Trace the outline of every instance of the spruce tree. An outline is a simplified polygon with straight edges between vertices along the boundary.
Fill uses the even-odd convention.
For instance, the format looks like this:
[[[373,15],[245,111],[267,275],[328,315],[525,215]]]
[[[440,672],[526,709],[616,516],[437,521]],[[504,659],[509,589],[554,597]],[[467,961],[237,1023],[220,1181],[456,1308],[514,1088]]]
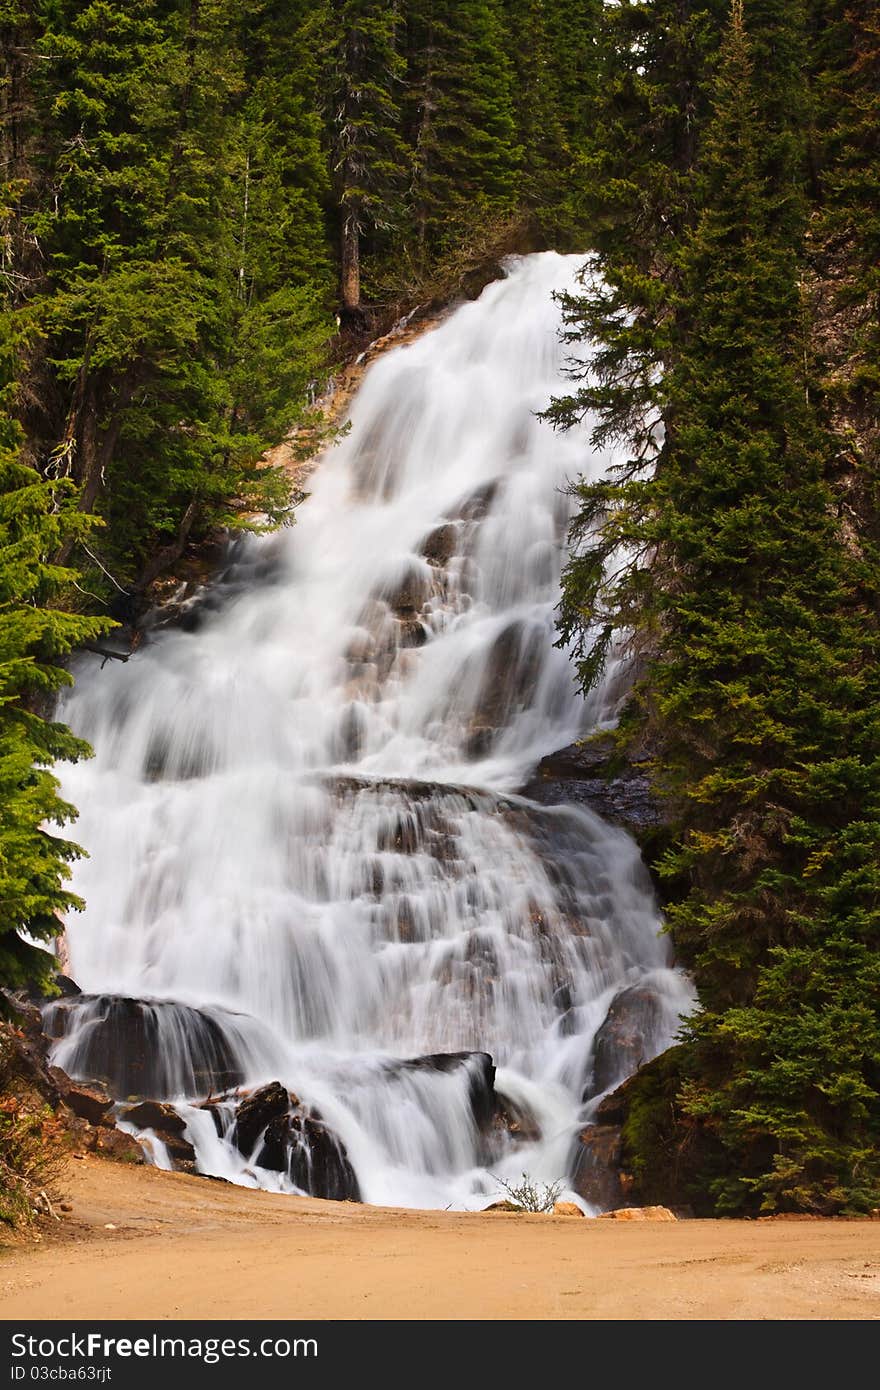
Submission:
[[[325,14],[329,31],[328,54],[324,80],[328,91],[328,119],[332,169],[339,221],[341,296],[343,316],[356,323],[361,319],[361,242],[366,232],[386,232],[397,222],[406,169],[406,153],[401,131],[401,104],[404,61],[401,49],[402,23],[398,5],[368,0],[331,0]]]
[[[637,1082],[629,1135],[632,1163],[645,1175],[662,1166],[660,1152],[688,1151],[690,1197],[721,1211],[864,1210],[878,1202],[880,968],[876,948],[880,822],[880,684],[876,666],[878,569],[869,556],[848,553],[828,473],[835,445],[814,410],[805,369],[802,257],[806,217],[800,75],[806,29],[798,5],[768,2],[750,8],[751,28],[735,4],[720,63],[694,194],[695,215],[675,254],[671,313],[663,330],[666,373],[653,394],[666,430],[653,471],[633,466],[581,495],[584,506],[575,528],[583,547],[569,567],[563,626],[583,640],[583,675],[594,680],[603,649],[588,655],[588,632],[602,615],[606,633],[630,625],[644,633],[653,657],[626,721],[628,732],[658,740],[673,842],[658,867],[669,888],[668,919],[681,958],[692,970],[701,1002],[680,1050]],[[649,1116],[660,1073],[662,1105]]]
[[[489,222],[498,223],[514,211],[521,154],[514,115],[513,73],[508,51],[503,9],[499,0],[410,0],[407,11],[409,135],[413,150],[408,206],[415,240],[408,248],[416,263],[450,248]]]
[[[58,608],[59,594],[75,577],[52,560],[66,534],[83,532],[88,523],[72,506],[68,487],[47,483],[20,459],[21,434],[10,413],[12,388],[8,380],[0,395],[0,559],[0,984],[8,988],[50,988],[54,960],[45,948],[62,929],[61,914],[83,904],[66,886],[72,862],[82,851],[58,833],[59,827],[75,818],[76,811],[59,797],[51,767],[59,760],[74,761],[89,755],[88,746],[42,712],[69,675],[59,663],[73,647],[104,632],[107,623]],[[2,344],[3,367],[9,368],[9,341]]]

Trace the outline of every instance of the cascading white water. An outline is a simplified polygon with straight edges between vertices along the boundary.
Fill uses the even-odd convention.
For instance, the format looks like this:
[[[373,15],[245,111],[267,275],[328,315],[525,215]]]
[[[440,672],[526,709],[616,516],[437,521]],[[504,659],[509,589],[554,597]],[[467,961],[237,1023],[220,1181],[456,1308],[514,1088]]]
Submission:
[[[316,1109],[344,1143],[365,1201],[431,1206],[481,1206],[499,1194],[495,1176],[563,1177],[591,1075],[593,1039],[616,996],[638,984],[654,1003],[641,1025],[644,1057],[666,1046],[689,999],[686,982],[670,967],[648,878],[631,838],[583,809],[538,807],[515,794],[541,757],[583,734],[585,715],[566,654],[554,646],[554,617],[568,509],[565,482],[608,465],[589,449],[588,428],[556,434],[535,415],[566,387],[555,291],[572,286],[580,260],[547,252],[512,263],[508,275],[413,344],[389,352],[370,368],[353,404],[350,432],[321,462],[295,528],[245,545],[239,575],[250,565],[269,572],[245,588],[231,586],[195,632],[163,631],[124,666],[83,659],[62,716],[95,745],[95,759],[65,772],[64,792],[81,809],[77,837],[92,856],[77,868],[75,885],[89,905],[67,928],[73,975],[88,994],[193,1005],[220,1031],[241,1083],[279,1081]],[[153,1045],[166,1050],[163,1092],[177,1099],[203,1171],[289,1190],[290,1179],[249,1163],[197,1102],[199,1063],[189,1055],[192,1014],[155,1007]],[[482,1133],[473,1107],[474,1066],[397,1065],[430,1053],[491,1052],[501,1100],[529,1120],[517,1136]],[[56,1048],[56,1060],[75,1074],[87,1074],[90,1030],[106,1005],[83,1006]]]

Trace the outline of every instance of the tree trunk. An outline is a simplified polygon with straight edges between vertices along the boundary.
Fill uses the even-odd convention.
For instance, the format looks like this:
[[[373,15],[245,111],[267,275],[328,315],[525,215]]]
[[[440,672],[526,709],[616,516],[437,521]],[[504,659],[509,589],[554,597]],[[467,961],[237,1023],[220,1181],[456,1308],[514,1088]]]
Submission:
[[[341,254],[341,291],[343,316],[359,317],[360,312],[360,259],[359,230],[357,216],[353,211],[347,209],[344,213]]]
[[[192,499],[182,517],[174,540],[154,553],[139,577],[136,588],[139,593],[143,593],[163,571],[180,559],[184,551],[194,524],[199,514],[199,505],[197,499]]]

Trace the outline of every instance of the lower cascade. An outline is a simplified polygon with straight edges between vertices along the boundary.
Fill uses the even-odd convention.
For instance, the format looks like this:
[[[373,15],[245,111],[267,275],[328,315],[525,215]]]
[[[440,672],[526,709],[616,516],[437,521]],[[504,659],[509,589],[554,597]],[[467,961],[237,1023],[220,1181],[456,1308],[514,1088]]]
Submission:
[[[76,837],[89,853],[74,875],[88,910],[67,922],[70,971],[82,991],[46,1007],[54,1061],[74,1078],[106,1082],[121,1126],[140,1138],[153,1161],[274,1190],[394,1205],[479,1209],[505,1196],[500,1182],[569,1180],[581,1131],[601,1096],[669,1044],[691,999],[688,983],[672,966],[648,875],[632,838],[581,805],[540,806],[520,794],[541,758],[614,721],[614,678],[585,706],[553,627],[568,514],[567,482],[609,464],[589,446],[589,425],[557,435],[537,414],[568,387],[555,292],[573,289],[582,258],[545,253],[510,262],[506,276],[413,343],[390,351],[370,366],[352,406],[350,431],[323,457],[294,526],[274,536],[237,542],[226,571],[177,628],[158,631],[125,666],[84,656],[62,716],[95,747],[95,758],[66,772],[64,791],[82,811]]]

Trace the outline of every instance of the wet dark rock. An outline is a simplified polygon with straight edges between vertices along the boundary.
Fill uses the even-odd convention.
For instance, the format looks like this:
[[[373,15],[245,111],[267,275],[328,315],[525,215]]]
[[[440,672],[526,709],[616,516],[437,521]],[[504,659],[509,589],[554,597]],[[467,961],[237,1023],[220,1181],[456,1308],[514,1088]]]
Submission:
[[[493,643],[471,718],[471,734],[467,749],[469,757],[483,756],[489,750],[495,732],[506,726],[513,711],[526,705],[531,697],[542,667],[544,635],[537,627],[517,620],[505,626]]]
[[[187,1124],[171,1105],[154,1101],[145,1101],[121,1111],[121,1117],[141,1129],[151,1128],[157,1132],[161,1131],[173,1135],[182,1136]]]
[[[463,274],[460,280],[461,291],[469,300],[476,300],[491,283],[506,278],[507,273],[502,265],[496,261],[484,261]]]
[[[427,1071],[447,1073],[463,1068],[467,1070],[469,1077],[469,1098],[475,1123],[480,1130],[491,1126],[495,1115],[496,1099],[494,1087],[495,1077],[495,1067],[491,1055],[483,1052],[460,1052],[452,1053],[430,1054],[389,1064],[389,1070],[398,1072]]]
[[[453,521],[438,526],[424,539],[419,548],[422,555],[427,559],[429,563],[440,568],[446,568],[452,558],[457,552],[459,541],[459,528]]]
[[[585,1128],[579,1135],[571,1169],[571,1186],[586,1202],[603,1210],[611,1210],[624,1204],[625,1194],[621,1179],[622,1136],[620,1126],[599,1124]]]
[[[176,1168],[189,1168],[195,1164],[195,1151],[191,1143],[183,1137],[187,1124],[171,1105],[153,1101],[146,1101],[122,1111],[119,1117],[141,1130],[150,1129],[165,1146]]]
[[[598,1095],[634,1073],[653,1051],[648,1042],[660,1022],[661,1006],[656,994],[646,986],[633,986],[622,991],[614,998],[604,1021],[595,1036],[592,1058],[592,1072],[588,1095]]]
[[[313,1196],[331,1200],[361,1200],[357,1180],[343,1144],[324,1123],[319,1114],[306,1107],[279,1082],[273,1082],[244,1098],[238,1109],[229,1140],[246,1158],[252,1158],[255,1165],[275,1172],[286,1173],[294,1185]]]
[[[258,1165],[286,1173],[295,1186],[315,1197],[340,1201],[360,1201],[360,1192],[356,1177],[343,1144],[318,1117],[295,1111],[272,1121],[266,1132],[263,1149],[256,1159]]]
[[[248,1095],[237,1108],[235,1125],[230,1136],[231,1143],[247,1158],[251,1155],[260,1137],[272,1120],[287,1113],[291,1103],[290,1095],[280,1082],[273,1082]]]
[[[621,761],[609,736],[567,746],[543,759],[529,783],[522,790],[523,795],[544,805],[571,804],[585,807],[629,830],[638,839],[656,831],[663,823],[663,815],[647,772],[647,760]]]
[[[58,989],[61,997],[71,998],[79,996],[82,992],[79,986],[70,977],[60,973],[54,977],[54,982]]]
[[[425,625],[418,617],[413,615],[399,619],[399,644],[401,648],[408,649],[418,648],[424,645],[428,639],[428,631]]]
[[[628,1110],[628,1094],[627,1083],[623,1083],[620,1087],[602,1098],[592,1109],[592,1117],[596,1125],[611,1125],[622,1126],[626,1118]]]
[[[238,1086],[243,1079],[232,1049],[217,1018],[191,1007],[164,1001],[143,1001],[115,995],[82,995],[45,1006],[42,1025],[52,1041],[67,1036],[82,1023],[74,1064],[68,1062],[78,1081],[101,1081],[115,1100],[127,1100],[137,1097],[161,1099],[170,1095],[208,1096]]]
[[[389,792],[400,796],[412,806],[448,802],[453,799],[462,809],[473,810],[495,807],[501,808],[515,804],[505,798],[469,787],[405,778],[372,778],[350,774],[319,775],[320,782],[329,789],[339,795],[382,795]]]
[[[541,1129],[535,1117],[525,1107],[518,1105],[508,1097],[496,1093],[493,1120],[495,1128],[503,1133],[507,1139],[515,1144],[536,1143],[541,1137]]]
[[[50,1066],[49,1074],[56,1088],[59,1099],[76,1115],[85,1120],[91,1125],[113,1124],[109,1114],[114,1100],[103,1084],[73,1081],[61,1068]]]
[[[407,567],[404,573],[388,584],[383,586],[378,596],[382,599],[399,615],[413,614],[421,610],[430,592],[431,581],[423,566],[415,563]]]
[[[477,521],[482,520],[491,508],[499,490],[501,479],[495,479],[480,486],[464,497],[450,515],[454,520]]]
[[[143,611],[145,596],[142,591],[130,597],[132,612],[123,621],[133,621],[137,617],[137,640],[146,643],[159,631],[176,628],[189,633],[197,631],[244,592],[277,583],[284,570],[282,538],[263,539],[257,544],[253,537],[240,535],[231,537],[229,532],[219,529],[199,544],[197,552],[177,563],[174,575],[167,575],[153,583],[149,590],[152,606]]]

